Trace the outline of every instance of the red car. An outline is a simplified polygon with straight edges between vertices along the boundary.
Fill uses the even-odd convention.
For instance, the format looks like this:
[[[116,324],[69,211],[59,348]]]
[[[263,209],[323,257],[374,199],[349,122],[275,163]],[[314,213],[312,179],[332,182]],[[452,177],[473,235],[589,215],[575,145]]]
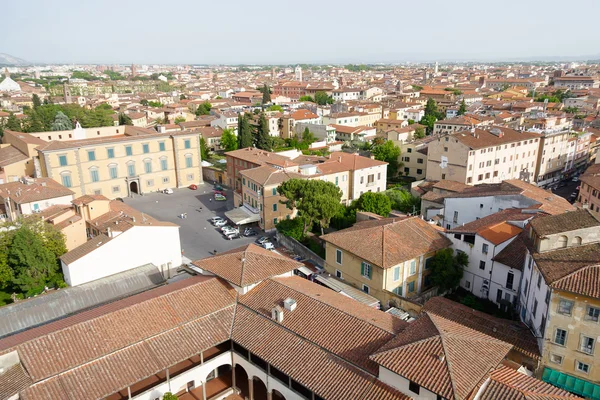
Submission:
[[[196,184],[191,184],[189,187],[189,189],[193,190],[197,190],[198,188]]]

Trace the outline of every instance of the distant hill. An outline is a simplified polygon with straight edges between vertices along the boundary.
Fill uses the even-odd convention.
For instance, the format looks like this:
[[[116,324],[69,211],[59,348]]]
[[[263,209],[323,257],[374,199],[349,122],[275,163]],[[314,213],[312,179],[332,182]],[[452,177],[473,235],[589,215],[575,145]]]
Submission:
[[[5,53],[0,53],[0,65],[18,65],[28,64],[30,63],[25,60],[21,59],[10,55]]]

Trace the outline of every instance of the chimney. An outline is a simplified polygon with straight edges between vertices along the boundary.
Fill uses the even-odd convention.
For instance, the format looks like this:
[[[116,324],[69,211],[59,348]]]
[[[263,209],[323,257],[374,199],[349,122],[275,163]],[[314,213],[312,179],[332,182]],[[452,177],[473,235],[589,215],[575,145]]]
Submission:
[[[284,310],[278,305],[272,309],[272,311],[271,316],[273,320],[279,323],[282,323],[284,315],[283,316],[283,312]]]

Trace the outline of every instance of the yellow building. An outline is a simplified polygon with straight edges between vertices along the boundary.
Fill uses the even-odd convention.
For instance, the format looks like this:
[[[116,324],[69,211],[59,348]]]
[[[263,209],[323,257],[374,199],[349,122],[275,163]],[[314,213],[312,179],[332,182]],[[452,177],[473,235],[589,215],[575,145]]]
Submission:
[[[449,247],[451,243],[438,229],[417,217],[403,219],[387,219],[359,222],[350,228],[322,236],[326,244],[326,270],[331,274],[375,297],[386,307],[392,302],[397,303],[400,297],[413,298],[430,288],[428,264],[437,251]]]
[[[158,133],[153,130],[129,126],[116,126],[118,127],[92,128],[81,131],[80,126],[73,131],[36,133],[32,134],[43,140],[47,136],[50,141],[37,147],[41,174],[52,178],[74,191],[76,195],[93,194],[114,198],[146,193],[173,187],[184,187],[202,182],[202,175],[199,136],[197,132],[183,131]]]

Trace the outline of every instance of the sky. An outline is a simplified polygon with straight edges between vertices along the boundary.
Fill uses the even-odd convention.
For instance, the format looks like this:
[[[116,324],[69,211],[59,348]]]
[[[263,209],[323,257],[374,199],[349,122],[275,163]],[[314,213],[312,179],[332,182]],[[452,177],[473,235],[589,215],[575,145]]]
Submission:
[[[37,63],[143,64],[256,64],[335,63],[391,63],[411,61],[494,61],[558,57],[600,57],[600,23],[591,22],[600,15],[600,0],[451,0],[304,0],[300,1],[226,0],[137,0],[38,0],[16,1],[5,0],[0,9],[3,16],[0,31],[0,52]]]

